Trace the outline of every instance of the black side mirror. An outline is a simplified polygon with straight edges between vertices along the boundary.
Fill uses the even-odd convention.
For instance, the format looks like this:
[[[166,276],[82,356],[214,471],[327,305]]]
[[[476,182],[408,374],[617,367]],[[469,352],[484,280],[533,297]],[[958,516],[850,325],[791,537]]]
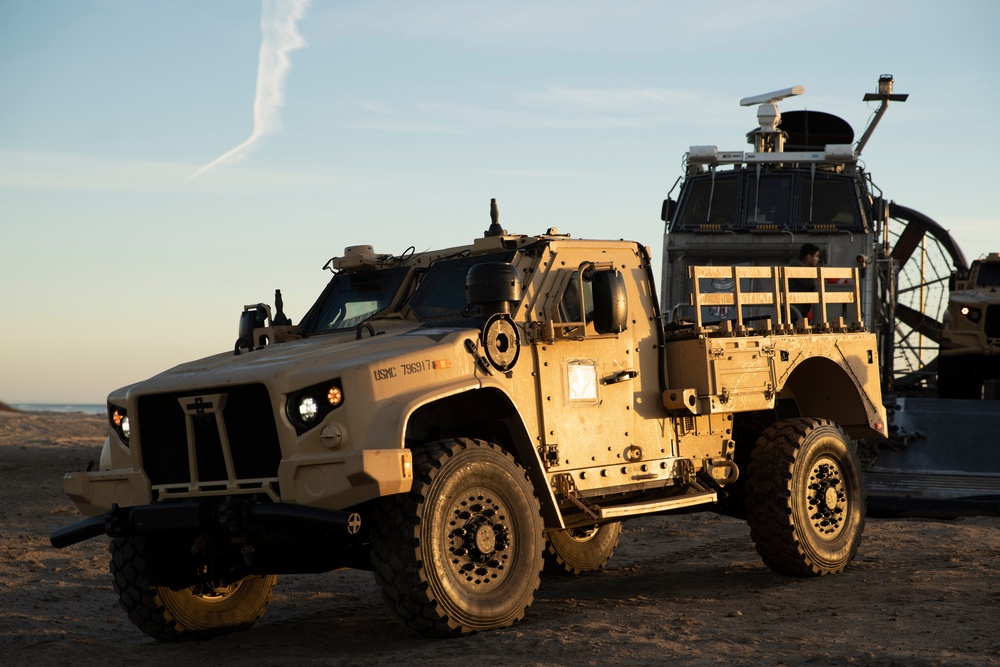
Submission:
[[[593,323],[598,334],[619,333],[627,328],[627,320],[628,314],[626,288],[624,277],[618,270],[596,271],[593,275],[593,298],[594,304]]]
[[[253,334],[255,328],[261,328],[266,325],[268,313],[266,307],[262,304],[258,304],[256,308],[246,309],[241,313],[238,328],[238,337],[235,347],[235,354],[240,354],[241,350],[253,351],[254,347]],[[266,344],[263,340],[261,344]]]
[[[670,198],[664,200],[661,210],[661,220],[665,222],[669,222],[671,221],[676,210],[677,202]]]
[[[872,215],[875,222],[886,222],[890,216],[889,206],[889,202],[882,197],[876,197],[873,202],[872,211]]]

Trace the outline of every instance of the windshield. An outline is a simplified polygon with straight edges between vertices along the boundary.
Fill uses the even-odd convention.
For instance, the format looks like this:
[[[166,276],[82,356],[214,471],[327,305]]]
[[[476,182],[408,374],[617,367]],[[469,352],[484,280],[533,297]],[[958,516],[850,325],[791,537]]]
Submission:
[[[396,268],[337,274],[329,284],[323,294],[307,315],[302,325],[301,331],[302,335],[351,329],[385,309],[391,304],[404,282],[409,271],[405,266]]]
[[[977,282],[979,286],[988,287],[1000,287],[1000,263],[980,263],[978,278]]]
[[[411,299],[409,304],[412,312],[421,321],[461,316],[467,305],[466,288],[466,275],[472,266],[485,262],[509,262],[514,256],[514,252],[463,257],[438,261],[431,266]],[[474,308],[470,314],[478,313],[478,308]]]
[[[752,171],[735,171],[690,177],[684,187],[676,214],[670,223],[670,231],[703,230],[769,231],[793,230],[802,231],[863,230],[863,221],[858,208],[854,182],[850,178],[838,175],[797,170],[763,172],[759,177]]]

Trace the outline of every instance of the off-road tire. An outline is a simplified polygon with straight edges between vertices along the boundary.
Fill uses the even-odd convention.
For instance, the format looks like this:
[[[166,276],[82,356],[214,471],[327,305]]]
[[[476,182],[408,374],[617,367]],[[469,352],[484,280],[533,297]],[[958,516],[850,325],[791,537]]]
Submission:
[[[149,585],[146,569],[146,544],[144,538],[116,538],[111,541],[110,550],[111,554],[110,569],[113,579],[113,587],[130,620],[148,636],[163,642],[177,642],[205,639],[251,627],[263,614],[272,597],[272,590],[278,578],[274,575],[248,577],[224,589],[198,590],[194,587],[178,591],[168,588]]]
[[[452,636],[511,625],[523,618],[541,581],[543,540],[540,507],[525,473],[512,457],[497,446],[480,440],[457,438],[427,444],[414,451],[414,480],[411,492],[386,498],[374,512],[371,526],[372,556],[376,579],[394,613],[414,631],[435,636]]]
[[[865,492],[860,464],[856,452],[839,426],[828,420],[799,418],[780,421],[766,429],[757,442],[748,471],[747,488],[747,519],[756,549],[766,565],[778,573],[797,576],[826,575],[843,571],[855,556],[863,532],[865,511]]]
[[[613,555],[618,545],[622,526],[620,521],[586,529],[581,528],[547,532],[544,556],[546,573],[573,575],[600,570],[604,567]]]

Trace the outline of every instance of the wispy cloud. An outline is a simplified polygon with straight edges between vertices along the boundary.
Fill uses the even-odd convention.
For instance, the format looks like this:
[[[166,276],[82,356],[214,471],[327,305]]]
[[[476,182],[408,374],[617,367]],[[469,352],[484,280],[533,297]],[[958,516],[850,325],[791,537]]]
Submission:
[[[244,159],[256,142],[263,137],[277,133],[281,128],[279,110],[284,104],[284,88],[286,75],[291,66],[289,53],[306,45],[305,41],[298,31],[297,24],[308,8],[311,0],[264,0],[261,21],[262,38],[260,50],[254,107],[254,123],[251,135],[242,143],[208,163],[189,176],[188,180],[195,178],[221,164],[231,164]]]
[[[348,173],[335,169],[270,170],[250,168],[223,172],[198,184],[197,191],[183,182],[185,174],[191,173],[191,165],[187,164],[90,155],[0,149],[0,191],[7,189],[11,192],[49,191],[56,192],[88,191],[126,193],[189,193],[193,192],[242,193],[267,186],[269,192],[288,191],[307,191],[340,183],[360,183],[366,178],[355,168]]]

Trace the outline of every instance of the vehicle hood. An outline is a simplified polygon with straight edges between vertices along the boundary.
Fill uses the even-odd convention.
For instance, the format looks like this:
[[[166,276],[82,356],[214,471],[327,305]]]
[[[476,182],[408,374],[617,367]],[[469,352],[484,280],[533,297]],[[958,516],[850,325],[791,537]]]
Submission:
[[[237,355],[227,352],[182,364],[115,393],[126,392],[129,398],[139,395],[224,388],[237,385],[261,383],[278,392],[291,391],[336,377],[349,369],[416,352],[452,340],[478,336],[478,331],[460,328],[432,328],[409,323],[394,323],[372,337],[356,339],[356,333],[320,335],[270,346]]]
[[[966,306],[983,308],[992,304],[1000,304],[1000,290],[994,287],[980,287],[978,288],[952,292],[950,296],[951,303],[961,306]]]

